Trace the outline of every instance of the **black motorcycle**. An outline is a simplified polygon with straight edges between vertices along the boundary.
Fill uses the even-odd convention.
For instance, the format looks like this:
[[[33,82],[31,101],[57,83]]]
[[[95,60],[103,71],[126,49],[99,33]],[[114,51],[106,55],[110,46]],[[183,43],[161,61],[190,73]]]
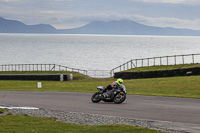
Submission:
[[[95,93],[94,93],[91,98],[92,102],[97,103],[101,101],[101,100],[105,102],[113,102],[117,104],[119,104],[125,101],[126,97],[126,90],[125,90],[122,88],[116,88],[111,90],[107,90],[107,92],[103,92],[103,90],[106,88],[102,86],[98,86],[97,89],[100,91]]]

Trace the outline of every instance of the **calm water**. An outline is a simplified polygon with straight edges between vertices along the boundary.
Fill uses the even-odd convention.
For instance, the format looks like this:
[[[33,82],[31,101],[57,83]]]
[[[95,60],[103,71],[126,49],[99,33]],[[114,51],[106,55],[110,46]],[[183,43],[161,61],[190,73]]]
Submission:
[[[200,53],[200,37],[180,37],[158,36],[130,36],[94,35],[65,35],[23,34],[0,34],[0,64],[34,64],[38,63],[57,64],[75,68],[91,70],[109,70],[122,64],[132,59],[171,55]]]

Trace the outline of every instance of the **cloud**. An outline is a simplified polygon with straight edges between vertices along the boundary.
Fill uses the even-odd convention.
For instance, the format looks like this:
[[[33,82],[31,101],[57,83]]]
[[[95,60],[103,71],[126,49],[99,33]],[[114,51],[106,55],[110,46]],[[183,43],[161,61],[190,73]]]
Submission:
[[[176,4],[180,4],[195,5],[200,5],[200,1],[199,0],[129,0],[132,1],[137,1],[141,2],[142,1],[142,2],[155,3],[165,3]]]
[[[77,15],[77,14],[67,18],[64,18],[66,22],[72,20],[85,22],[98,21],[103,21],[122,20],[129,20],[133,21],[147,25],[151,26],[164,27],[184,28],[187,29],[200,30],[200,19],[188,20],[190,19],[182,19],[171,17],[149,17],[137,14],[123,14],[112,12],[108,12],[104,13],[98,12],[100,13],[95,12],[94,14],[81,14]]]
[[[49,11],[44,10],[46,11],[39,11],[41,12],[36,11],[35,14],[31,20],[38,17],[38,13],[40,15],[38,20],[31,23],[29,19],[26,20],[26,21],[33,24],[40,23],[49,23],[53,25],[57,28],[73,28],[82,26],[89,23],[93,21],[104,21],[106,22],[116,20],[129,20],[137,22],[143,24],[151,26],[162,27],[184,28],[187,29],[200,30],[200,19],[195,19],[191,20],[187,19],[181,19],[173,17],[152,17],[136,14],[123,14],[115,12],[100,12],[86,13],[82,13],[71,11],[72,12],[60,11],[47,10]],[[28,13],[27,16],[28,18]]]
[[[59,28],[73,28],[82,26],[89,23],[93,21],[104,21],[106,22],[114,20],[129,20],[133,21],[146,25],[158,27],[165,27],[182,28],[187,29],[200,30],[200,19],[195,19],[191,20],[187,19],[181,19],[173,17],[152,17],[136,14],[124,14],[113,12],[102,12],[84,13],[80,14],[75,12],[56,12],[59,14],[55,14],[52,16],[57,16],[56,19],[54,17],[53,25],[58,27]],[[60,25],[60,27],[57,26]]]
[[[16,2],[26,2],[26,0],[0,0],[0,2],[13,2],[11,3]]]
[[[165,27],[182,28],[187,29],[200,30],[200,19],[188,20],[190,19],[182,19],[171,17],[149,17],[138,15],[134,15],[133,17],[132,15],[132,20],[134,20],[140,23],[151,26],[161,27]]]
[[[154,9],[155,5],[150,5],[142,4],[126,3],[128,1],[149,2],[179,4],[200,4],[200,0],[125,0],[126,2],[121,2],[113,6],[113,2],[111,6],[105,3],[105,1],[98,1],[99,3],[95,3],[95,0],[88,0],[90,1],[94,1],[89,3],[84,1],[78,0],[39,0],[33,0],[35,1],[27,0],[0,0],[0,6],[1,17],[4,17],[8,19],[13,19],[21,21],[28,25],[33,24],[40,24],[38,23],[50,24],[58,28],[73,28],[81,26],[89,23],[93,21],[101,21],[124,20],[130,20],[138,22],[146,25],[164,27],[184,28],[200,30],[200,20],[198,12],[199,12],[199,7],[187,6],[178,6],[179,8],[176,6],[171,7],[169,12],[169,6],[162,8],[164,6],[159,6],[160,8],[155,8]],[[120,6],[124,3],[126,6]],[[124,8],[126,7],[126,11]]]

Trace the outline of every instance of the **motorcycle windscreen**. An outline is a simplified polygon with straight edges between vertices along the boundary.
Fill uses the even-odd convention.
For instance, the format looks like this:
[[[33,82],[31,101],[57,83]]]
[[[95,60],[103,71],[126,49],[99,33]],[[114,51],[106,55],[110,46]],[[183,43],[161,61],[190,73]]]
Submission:
[[[103,86],[97,86],[97,89],[100,91],[102,91],[106,88]]]

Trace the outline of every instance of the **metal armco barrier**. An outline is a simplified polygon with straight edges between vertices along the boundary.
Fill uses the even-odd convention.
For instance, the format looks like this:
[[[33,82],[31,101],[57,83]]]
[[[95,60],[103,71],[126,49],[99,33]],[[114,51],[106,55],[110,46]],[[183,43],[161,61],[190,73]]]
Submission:
[[[42,80],[47,81],[72,81],[73,79],[73,75],[71,74],[0,74],[0,80],[31,80],[44,81]]]
[[[167,77],[184,76],[196,75],[200,75],[200,67],[196,67],[194,68],[190,68],[180,69],[168,70],[158,71],[154,71],[138,72],[119,72],[114,74],[114,78],[132,79],[149,78]]]

